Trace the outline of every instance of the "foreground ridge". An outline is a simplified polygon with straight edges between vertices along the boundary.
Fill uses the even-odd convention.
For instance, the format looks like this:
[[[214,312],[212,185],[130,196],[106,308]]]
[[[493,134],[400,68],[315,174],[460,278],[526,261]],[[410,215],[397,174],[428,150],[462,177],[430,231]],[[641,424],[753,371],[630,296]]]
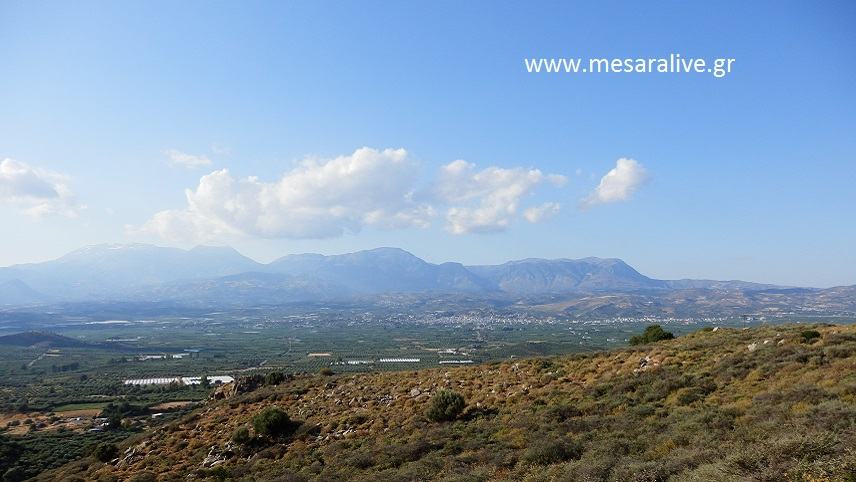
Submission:
[[[677,339],[592,354],[521,360],[447,369],[351,375],[305,375],[281,379],[276,387],[246,378],[220,389],[215,398],[184,418],[119,447],[119,457],[105,464],[88,458],[42,475],[40,480],[61,480],[66,477],[96,480],[386,480],[849,480],[856,468],[856,326],[817,326],[791,325],[741,329],[705,329]],[[461,394],[467,406],[450,421],[431,422],[425,412],[439,391]],[[281,433],[266,429],[257,414],[276,415],[274,406],[287,414]]]

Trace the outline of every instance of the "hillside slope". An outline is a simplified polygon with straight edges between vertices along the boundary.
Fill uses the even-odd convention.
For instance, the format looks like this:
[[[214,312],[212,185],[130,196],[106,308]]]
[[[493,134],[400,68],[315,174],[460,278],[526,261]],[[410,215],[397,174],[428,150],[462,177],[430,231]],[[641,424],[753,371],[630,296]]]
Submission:
[[[851,480],[856,472],[856,326],[797,326],[701,331],[674,340],[588,355],[515,361],[468,367],[409,372],[325,376],[309,375],[208,403],[191,415],[121,449],[121,458],[106,464],[87,458],[41,477],[45,480],[214,480],[228,478],[236,480],[606,480],[610,481]],[[229,439],[266,406],[282,407],[300,426],[289,436],[273,439],[254,434],[238,445]],[[442,388],[455,390],[466,398],[467,410],[454,422],[430,422],[424,415],[432,395]],[[817,330],[820,336],[804,335],[805,330]]]

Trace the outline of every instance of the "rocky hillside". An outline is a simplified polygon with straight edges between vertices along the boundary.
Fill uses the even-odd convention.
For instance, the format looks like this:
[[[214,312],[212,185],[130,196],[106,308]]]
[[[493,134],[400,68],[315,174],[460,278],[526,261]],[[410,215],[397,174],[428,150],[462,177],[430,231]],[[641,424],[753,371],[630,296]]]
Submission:
[[[257,386],[244,381],[239,390],[229,389],[187,417],[118,447],[118,456],[104,463],[89,457],[42,476],[41,480],[349,480],[396,481],[423,480],[474,481],[503,480],[708,481],[853,480],[856,473],[856,326],[816,326],[796,325],[747,329],[709,329],[675,339],[589,355],[512,361],[478,366],[409,372],[350,375],[307,375]],[[446,389],[464,396],[464,406],[444,405],[449,422],[429,411],[435,399],[451,397]]]

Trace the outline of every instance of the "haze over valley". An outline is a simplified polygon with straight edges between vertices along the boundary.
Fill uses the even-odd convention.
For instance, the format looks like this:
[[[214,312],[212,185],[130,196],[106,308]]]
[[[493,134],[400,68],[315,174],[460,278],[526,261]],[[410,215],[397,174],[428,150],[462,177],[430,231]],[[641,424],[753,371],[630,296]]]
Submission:
[[[53,261],[0,268],[0,303],[9,307],[94,302],[169,303],[191,307],[243,307],[287,305],[297,303],[332,302],[371,306],[382,300],[411,297],[427,299],[445,297],[483,302],[499,306],[515,303],[541,311],[552,311],[574,316],[670,315],[691,316],[706,312],[729,315],[800,313],[844,314],[854,312],[853,287],[822,289],[777,286],[740,281],[691,280],[660,280],[647,277],[619,259],[586,258],[580,259],[522,259],[497,265],[467,266],[451,262],[433,265],[399,248],[383,248],[331,256],[313,254],[287,255],[267,264],[257,263],[230,248],[201,246],[188,250],[133,244],[129,245],[97,245],[77,250]]]

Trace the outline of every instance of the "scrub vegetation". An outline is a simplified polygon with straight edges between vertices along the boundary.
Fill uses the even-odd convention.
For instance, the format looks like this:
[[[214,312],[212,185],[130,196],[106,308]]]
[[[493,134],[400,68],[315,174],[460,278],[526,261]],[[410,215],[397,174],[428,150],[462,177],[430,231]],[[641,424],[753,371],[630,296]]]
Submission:
[[[335,375],[305,374],[278,380],[279,384],[253,384],[205,404],[183,418],[118,445],[119,460],[102,462],[93,455],[41,475],[40,480],[173,480],[352,480],[393,481],[416,480],[485,481],[501,480],[706,481],[854,480],[856,469],[856,326],[793,325],[740,329],[701,330],[684,336],[590,354],[518,360],[444,369]]]

